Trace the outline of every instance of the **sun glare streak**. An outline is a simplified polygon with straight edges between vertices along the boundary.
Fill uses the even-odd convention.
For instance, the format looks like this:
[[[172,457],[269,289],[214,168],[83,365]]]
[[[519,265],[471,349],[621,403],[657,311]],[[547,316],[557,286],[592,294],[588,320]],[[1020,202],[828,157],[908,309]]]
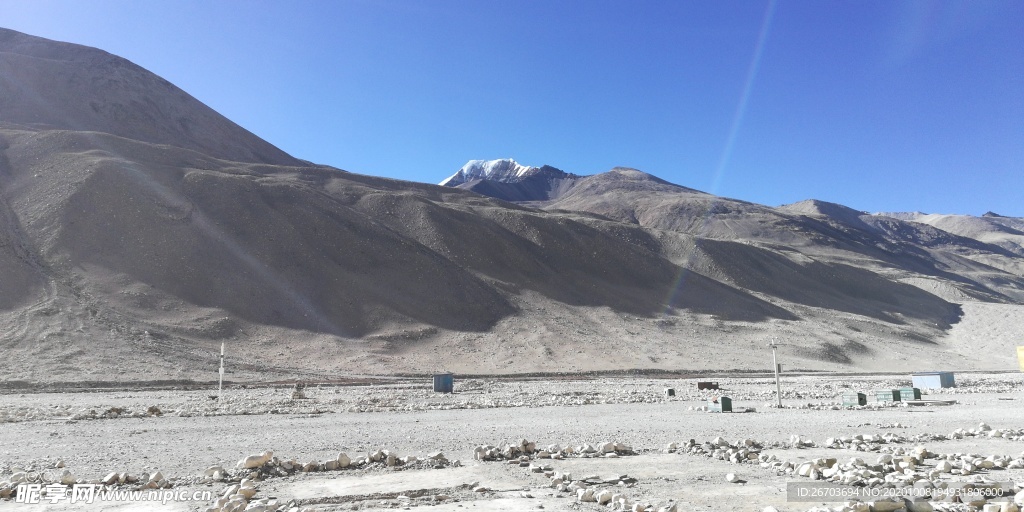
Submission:
[[[710,190],[711,194],[717,194],[726,167],[729,163],[738,133],[744,119],[752,90],[760,64],[763,51],[770,29],[776,6],[776,0],[770,0],[764,16],[752,59],[748,67],[744,86],[734,114],[728,135],[718,164],[715,170]]]
[[[735,110],[727,137],[718,163],[713,174],[711,186],[709,190],[710,194],[718,194],[724,172],[730,160],[737,136],[744,119],[751,94],[760,64],[765,45],[771,26],[776,6],[776,0],[770,0],[765,11],[751,61],[747,69],[744,86]],[[696,252],[700,240],[695,238],[693,251],[688,255],[686,264],[680,265],[679,274],[670,290],[665,302],[664,314],[668,315],[680,291],[685,284],[686,277],[690,271],[688,269]],[[701,226],[695,234],[699,236],[704,231],[710,220],[711,213],[714,209],[715,201],[709,203]]]
[[[143,187],[162,201],[170,205],[187,204],[190,211],[189,217],[193,225],[210,240],[218,243],[237,259],[243,268],[247,269],[282,296],[287,298],[308,316],[312,316],[320,327],[333,334],[345,332],[323,313],[285,278],[256,257],[245,247],[233,239],[231,235],[211,221],[201,210],[193,205],[189,199],[169,189],[149,176],[135,165],[124,165],[124,169],[131,171],[128,175]]]

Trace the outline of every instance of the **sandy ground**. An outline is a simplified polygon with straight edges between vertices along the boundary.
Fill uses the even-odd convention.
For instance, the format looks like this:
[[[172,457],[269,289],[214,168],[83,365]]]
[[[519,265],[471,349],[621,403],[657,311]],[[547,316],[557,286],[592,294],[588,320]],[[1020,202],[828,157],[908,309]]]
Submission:
[[[909,384],[907,376],[785,376],[785,409],[770,408],[774,381],[763,378],[720,378],[721,392],[695,391],[696,380],[620,378],[561,381],[458,381],[454,395],[434,394],[421,382],[401,382],[371,386],[310,388],[308,400],[290,400],[288,389],[228,389],[220,405],[205,407],[210,391],[153,390],[94,393],[32,393],[4,395],[3,408],[7,422],[0,429],[0,481],[17,468],[43,472],[60,460],[79,478],[97,479],[110,472],[149,473],[159,469],[182,489],[221,491],[223,484],[203,485],[194,478],[212,464],[232,467],[239,458],[269,449],[282,458],[301,461],[333,459],[342,451],[354,456],[383,449],[421,458],[438,449],[463,466],[434,469],[337,471],[268,479],[260,484],[260,496],[302,500],[320,510],[369,510],[423,506],[444,510],[570,510],[578,506],[549,487],[547,478],[516,465],[473,460],[473,447],[482,444],[517,444],[523,439],[561,446],[616,441],[630,445],[639,454],[615,459],[574,459],[547,461],[555,471],[599,475],[630,475],[637,484],[622,490],[634,500],[656,504],[674,500],[685,510],[759,510],[771,504],[782,510],[806,510],[815,503],[787,503],[785,486],[794,476],[779,476],[754,464],[739,465],[690,455],[660,453],[668,442],[707,441],[719,435],[734,442],[745,437],[766,443],[784,443],[794,434],[821,444],[827,437],[893,432],[908,438],[921,434],[948,434],[954,430],[975,428],[982,420],[995,428],[1023,428],[1019,404],[1024,403],[1024,378],[1019,374],[958,374],[959,388],[931,393],[924,398],[957,400],[957,405],[848,410],[798,408],[834,404],[844,391],[884,389]],[[924,443],[932,452],[1024,456],[1024,440],[981,437]],[[200,510],[209,502],[136,503],[24,505],[0,501],[0,508],[16,510]],[[785,460],[799,461],[826,455],[845,460],[863,453],[840,449],[801,449],[779,446],[765,449]],[[754,407],[756,413],[716,414],[693,410],[717,394],[733,397],[735,407]],[[1024,481],[1021,470],[993,470],[984,476],[996,481]],[[68,419],[116,407],[122,408],[125,416],[112,419]],[[154,404],[166,412],[161,416],[130,417]],[[733,472],[745,481],[742,485],[726,483],[725,474]],[[475,482],[493,491],[473,494],[467,486]],[[446,502],[430,501],[437,493],[450,496]],[[678,390],[675,398],[664,395],[666,386]]]

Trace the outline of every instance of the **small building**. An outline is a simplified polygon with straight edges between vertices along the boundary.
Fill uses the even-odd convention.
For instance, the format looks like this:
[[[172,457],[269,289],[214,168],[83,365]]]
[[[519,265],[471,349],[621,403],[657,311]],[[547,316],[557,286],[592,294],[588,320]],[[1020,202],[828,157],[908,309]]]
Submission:
[[[454,383],[454,377],[452,373],[433,374],[433,392],[449,393],[453,393]]]
[[[912,384],[914,388],[925,389],[950,388],[956,387],[953,372],[921,372],[912,374]]]

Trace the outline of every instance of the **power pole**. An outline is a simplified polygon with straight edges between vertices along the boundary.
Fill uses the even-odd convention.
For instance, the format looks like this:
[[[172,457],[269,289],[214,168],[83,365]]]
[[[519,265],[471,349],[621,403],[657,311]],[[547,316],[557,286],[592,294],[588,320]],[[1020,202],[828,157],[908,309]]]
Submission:
[[[218,395],[218,401],[220,398],[222,393],[223,385],[223,379],[225,371],[224,365],[225,349],[225,344],[223,341],[222,344],[220,354],[219,378]]]
[[[780,409],[782,408],[781,394],[780,373],[780,366],[777,362],[777,358],[776,351],[778,345],[774,337],[769,345],[773,352],[773,362],[777,392],[777,402]]]

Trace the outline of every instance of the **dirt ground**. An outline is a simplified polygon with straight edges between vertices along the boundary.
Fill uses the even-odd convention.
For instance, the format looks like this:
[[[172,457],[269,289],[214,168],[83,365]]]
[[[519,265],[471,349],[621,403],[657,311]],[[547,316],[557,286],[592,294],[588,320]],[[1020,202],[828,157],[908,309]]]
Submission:
[[[423,507],[439,510],[607,510],[593,503],[582,504],[550,487],[548,478],[516,464],[473,460],[476,445],[518,444],[523,440],[568,446],[615,441],[631,446],[635,454],[612,458],[575,458],[537,461],[557,472],[618,478],[625,474],[636,482],[613,487],[633,501],[659,506],[674,500],[681,510],[759,511],[770,505],[782,510],[805,510],[821,503],[787,502],[786,484],[801,477],[777,474],[754,463],[738,464],[680,453],[662,453],[668,443],[704,442],[720,436],[733,443],[746,438],[765,444],[764,452],[795,462],[826,456],[847,460],[857,455],[874,460],[875,454],[822,447],[827,437],[893,433],[908,439],[898,444],[910,450],[921,444],[933,452],[1024,457],[1024,437],[1014,439],[982,436],[953,440],[917,442],[913,436],[974,429],[983,421],[995,429],[1024,429],[1024,377],[1019,373],[998,374],[957,374],[958,388],[927,391],[926,400],[956,400],[956,405],[892,406],[833,410],[843,392],[862,391],[874,402],[874,391],[909,385],[906,375],[836,376],[785,376],[783,383],[785,409],[774,408],[774,380],[761,377],[706,378],[720,383],[720,391],[696,391],[696,379],[604,378],[561,380],[457,380],[454,394],[434,394],[427,383],[407,380],[364,386],[310,386],[305,400],[291,400],[291,388],[228,388],[220,401],[208,398],[215,390],[126,390],[82,393],[9,393],[0,397],[0,482],[17,470],[45,472],[61,461],[78,478],[95,481],[110,472],[151,473],[158,469],[180,489],[222,491],[224,483],[203,484],[197,476],[214,464],[231,469],[240,458],[268,450],[283,459],[326,461],[345,451],[353,458],[382,449],[423,458],[436,450],[461,463],[443,468],[346,470],[308,473],[260,481],[258,496],[304,504],[316,510],[374,510]],[[204,510],[210,501],[180,501],[164,504],[124,501],[88,505],[66,503],[29,505],[0,500],[0,510]],[[731,396],[735,408],[754,408],[750,413],[708,413],[698,409],[715,396]],[[998,482],[1024,481],[1024,469],[991,469],[979,477]],[[796,448],[787,444],[793,434],[816,443],[816,448]],[[735,473],[741,483],[726,482],[727,473]],[[146,412],[152,407],[160,408],[160,416]],[[471,492],[477,486],[488,488],[488,492]]]

